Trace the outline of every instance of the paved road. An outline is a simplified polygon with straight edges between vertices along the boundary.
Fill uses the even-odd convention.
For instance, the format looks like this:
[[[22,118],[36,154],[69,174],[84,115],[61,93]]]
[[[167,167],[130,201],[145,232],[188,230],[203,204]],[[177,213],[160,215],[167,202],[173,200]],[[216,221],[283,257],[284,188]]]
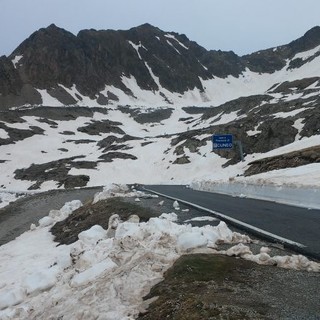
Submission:
[[[170,185],[150,185],[143,188],[154,191],[167,196],[191,203],[216,212],[222,214],[222,219],[256,235],[262,236],[268,240],[272,239],[283,244],[287,247],[313,258],[320,260],[320,210],[303,208],[285,205],[267,201],[252,199],[235,197],[216,193],[197,191],[188,188],[184,186]]]
[[[45,192],[20,199],[5,207],[0,210],[0,246],[14,239],[25,231],[29,230],[32,223],[37,223],[39,219],[47,215],[51,209],[60,209],[66,202],[74,200],[79,200],[84,203],[93,197],[95,193],[102,190],[102,187],[97,187],[95,188],[88,188],[69,190],[58,190]]]

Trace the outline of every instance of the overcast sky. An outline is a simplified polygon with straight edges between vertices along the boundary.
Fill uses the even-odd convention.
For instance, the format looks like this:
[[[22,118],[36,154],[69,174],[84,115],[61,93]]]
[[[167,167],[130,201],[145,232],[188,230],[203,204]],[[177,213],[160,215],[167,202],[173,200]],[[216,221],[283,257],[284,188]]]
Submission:
[[[40,28],[45,27],[53,23],[75,34],[82,29],[127,29],[147,22],[165,31],[173,31],[186,34],[190,40],[193,40],[207,49],[222,50],[231,50],[240,55],[288,43],[301,36],[312,27],[320,24],[320,0],[314,0],[214,0],[89,0],[0,0],[0,55],[8,55],[24,40],[32,33]]]

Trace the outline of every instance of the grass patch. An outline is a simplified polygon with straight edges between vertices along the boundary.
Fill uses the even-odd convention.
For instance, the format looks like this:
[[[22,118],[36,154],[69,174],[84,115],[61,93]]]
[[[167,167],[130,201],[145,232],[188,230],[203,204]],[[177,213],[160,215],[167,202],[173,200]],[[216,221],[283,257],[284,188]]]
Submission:
[[[231,320],[256,319],[269,319],[265,317],[268,307],[248,289],[252,282],[251,275],[252,268],[256,267],[253,263],[243,260],[217,255],[195,254],[182,256],[175,263],[165,274],[165,279],[160,283],[153,287],[149,294],[145,298],[159,297],[158,299],[150,305],[146,313],[139,315],[138,320],[161,320],[165,319],[176,320],[190,320],[227,319]]]
[[[152,209],[142,207],[134,203],[129,203],[123,198],[108,198],[110,199],[102,200],[94,204],[88,203],[76,210],[68,217],[64,220],[56,223],[51,229],[51,233],[55,236],[55,241],[61,244],[70,244],[78,240],[78,234],[83,231],[87,230],[95,225],[99,225],[106,229],[107,229],[110,216],[117,213],[123,221],[127,220],[130,215],[135,214],[139,216],[141,222],[147,221],[152,217],[158,216]]]

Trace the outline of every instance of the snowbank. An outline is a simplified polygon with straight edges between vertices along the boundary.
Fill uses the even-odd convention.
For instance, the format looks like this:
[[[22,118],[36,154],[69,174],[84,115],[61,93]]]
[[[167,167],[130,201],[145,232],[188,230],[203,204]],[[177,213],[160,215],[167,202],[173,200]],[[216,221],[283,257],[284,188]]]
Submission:
[[[41,219],[40,224],[11,242],[0,248],[1,263],[0,268],[0,319],[49,319],[53,314],[56,318],[77,319],[113,319],[135,319],[140,311],[144,310],[148,302],[142,299],[157,282],[161,281],[164,273],[180,255],[199,249],[203,252],[220,253],[237,256],[260,263],[311,271],[320,271],[320,265],[301,256],[283,257],[269,257],[267,248],[262,249],[259,255],[253,255],[246,245],[251,239],[246,236],[232,232],[223,221],[217,226],[193,227],[189,224],[181,225],[174,223],[177,217],[176,213],[164,214],[157,218],[152,218],[147,222],[139,223],[136,218],[124,222],[117,219],[117,215],[112,216],[108,227],[115,230],[111,237],[110,232],[97,225],[79,234],[79,240],[73,244],[57,246],[49,230],[52,220],[57,221],[63,218],[79,206],[79,201],[68,203],[61,209],[50,212],[50,219]],[[114,188],[129,191],[122,186],[112,186],[104,191],[104,196],[119,194]],[[218,243],[230,243],[235,245],[226,251],[217,251]],[[139,196],[135,191],[131,191],[134,197]]]
[[[285,184],[278,185],[269,181],[263,180],[259,180],[245,181],[247,180],[238,181],[232,180],[228,182],[222,181],[217,181],[204,180],[200,181],[194,181],[189,185],[192,189],[220,193],[235,196],[252,198],[265,200],[297,206],[316,209],[320,209],[320,188],[316,187],[298,186],[287,185]]]

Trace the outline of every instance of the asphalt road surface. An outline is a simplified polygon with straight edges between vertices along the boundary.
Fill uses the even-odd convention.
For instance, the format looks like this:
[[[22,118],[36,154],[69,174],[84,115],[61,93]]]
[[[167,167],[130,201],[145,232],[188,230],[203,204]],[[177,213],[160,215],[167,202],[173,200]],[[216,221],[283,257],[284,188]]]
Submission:
[[[212,214],[217,216],[223,220],[257,236],[270,240],[281,243],[286,247],[320,261],[320,210],[291,206],[268,201],[253,199],[236,197],[220,194],[193,190],[185,186],[171,185],[149,185],[143,187],[147,190],[153,191],[162,195],[195,205],[204,209],[208,209]]]

